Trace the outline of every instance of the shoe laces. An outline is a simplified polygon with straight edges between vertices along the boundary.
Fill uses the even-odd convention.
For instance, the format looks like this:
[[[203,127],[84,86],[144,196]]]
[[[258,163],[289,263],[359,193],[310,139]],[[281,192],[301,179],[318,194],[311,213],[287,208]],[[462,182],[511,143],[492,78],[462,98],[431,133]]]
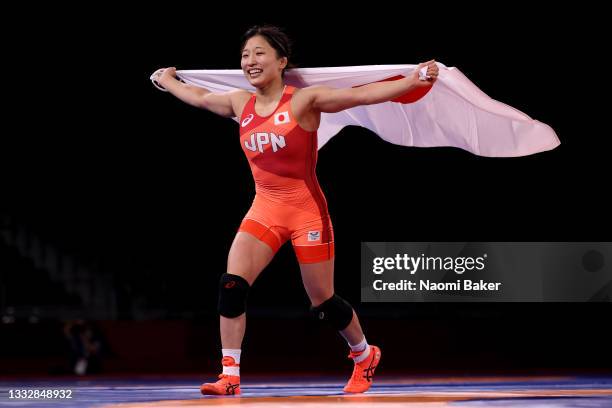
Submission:
[[[359,356],[364,353],[365,350],[356,352],[352,351],[351,350],[348,356],[349,359],[354,359],[354,358]]]

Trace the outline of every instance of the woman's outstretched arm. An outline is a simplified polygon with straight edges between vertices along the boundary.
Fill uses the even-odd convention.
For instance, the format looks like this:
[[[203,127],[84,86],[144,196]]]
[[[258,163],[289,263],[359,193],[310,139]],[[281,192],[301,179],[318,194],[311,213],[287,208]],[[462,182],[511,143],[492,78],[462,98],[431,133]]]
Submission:
[[[321,112],[334,113],[357,106],[375,104],[385,102],[398,97],[418,88],[429,87],[436,81],[438,74],[438,68],[434,60],[420,64],[412,76],[393,81],[379,82],[353,88],[344,88],[338,89],[322,86],[314,86],[305,89],[310,100],[312,108]],[[419,79],[419,72],[423,67],[427,67],[427,80],[423,80]]]
[[[247,92],[243,90],[238,90],[222,93],[213,93],[206,89],[189,85],[182,82],[176,79],[176,68],[170,67],[156,71],[154,76],[157,77],[156,82],[165,89],[179,99],[188,104],[203,109],[205,109],[224,117],[239,117],[236,107],[237,103],[237,97]]]

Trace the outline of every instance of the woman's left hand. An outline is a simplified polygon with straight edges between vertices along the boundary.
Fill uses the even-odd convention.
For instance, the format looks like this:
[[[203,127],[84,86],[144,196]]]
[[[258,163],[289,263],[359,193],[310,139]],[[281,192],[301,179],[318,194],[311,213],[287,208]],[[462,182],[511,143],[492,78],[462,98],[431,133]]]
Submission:
[[[439,69],[434,59],[424,63],[419,64],[413,74],[413,79],[419,84],[425,83],[430,85],[434,83],[437,79],[439,74]],[[427,69],[425,79],[420,79],[420,71],[427,66]]]

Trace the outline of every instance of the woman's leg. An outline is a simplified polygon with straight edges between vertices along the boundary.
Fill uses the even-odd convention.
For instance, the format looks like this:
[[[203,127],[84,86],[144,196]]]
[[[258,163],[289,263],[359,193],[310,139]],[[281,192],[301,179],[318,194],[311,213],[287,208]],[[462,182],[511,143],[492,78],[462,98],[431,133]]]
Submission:
[[[352,375],[344,388],[344,392],[359,393],[367,391],[372,384],[373,376],[381,356],[380,348],[376,346],[369,346],[366,340],[354,309],[345,301],[334,294],[333,275],[334,268],[332,256],[331,260],[308,264],[300,264],[301,272],[304,286],[313,306],[318,313],[322,313],[321,319],[326,317],[332,325],[343,327],[352,312],[352,317],[345,329],[340,329],[340,333],[347,341],[351,349],[350,356],[355,363]]]
[[[300,264],[300,268],[304,287],[313,307],[317,307],[334,295],[334,258],[322,262],[314,263]],[[358,344],[365,338],[357,316],[354,310],[352,312],[352,318],[348,326],[339,332],[351,346]]]
[[[227,266],[227,274],[237,275],[245,279],[248,283],[250,287],[262,271],[269,263],[273,259],[274,253],[270,247],[250,234],[245,232],[238,232],[235,237],[229,252]],[[246,324],[246,314],[242,313],[240,316],[231,318],[220,316],[220,329],[222,348],[227,349],[240,349],[245,332]]]
[[[246,314],[244,310],[244,304],[249,288],[274,256],[274,251],[267,245],[248,233],[244,232],[238,232],[232,244],[228,257],[227,272],[222,276],[220,284],[220,329],[223,359],[222,358],[223,374],[216,383],[203,383],[200,388],[203,395],[233,395],[240,394],[240,375],[239,371],[241,348],[246,326]]]

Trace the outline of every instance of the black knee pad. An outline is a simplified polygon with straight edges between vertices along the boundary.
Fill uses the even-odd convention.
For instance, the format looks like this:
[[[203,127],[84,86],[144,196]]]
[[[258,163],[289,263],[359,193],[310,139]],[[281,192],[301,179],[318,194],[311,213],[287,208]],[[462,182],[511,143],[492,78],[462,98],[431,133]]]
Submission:
[[[247,281],[240,276],[232,274],[225,273],[221,276],[219,288],[218,311],[221,316],[232,318],[237,317],[244,313],[246,309],[246,303],[248,292],[250,287]]]
[[[327,300],[317,307],[311,307],[311,311],[317,320],[326,322],[329,324],[335,329],[339,331],[344,330],[351,322],[353,315],[353,310],[350,304],[339,296],[334,294],[331,298]]]

